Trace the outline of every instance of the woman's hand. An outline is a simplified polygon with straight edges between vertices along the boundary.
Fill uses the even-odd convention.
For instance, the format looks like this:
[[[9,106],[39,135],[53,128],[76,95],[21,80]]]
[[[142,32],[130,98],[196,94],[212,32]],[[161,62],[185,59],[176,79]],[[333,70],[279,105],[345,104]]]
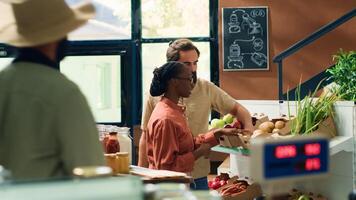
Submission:
[[[215,138],[217,138],[217,140],[222,136],[224,135],[229,136],[234,136],[232,135],[238,136],[238,134],[247,135],[252,135],[252,131],[249,129],[245,129],[229,128],[219,128],[221,129],[216,129],[214,133]]]
[[[221,129],[217,129],[214,131],[214,135],[216,139],[217,137],[217,141],[221,136],[225,135],[228,136],[234,135],[238,135],[240,129],[234,128],[219,128]]]
[[[211,145],[207,143],[202,143],[193,153],[195,160],[196,160],[202,156],[204,156],[206,158],[209,156]]]

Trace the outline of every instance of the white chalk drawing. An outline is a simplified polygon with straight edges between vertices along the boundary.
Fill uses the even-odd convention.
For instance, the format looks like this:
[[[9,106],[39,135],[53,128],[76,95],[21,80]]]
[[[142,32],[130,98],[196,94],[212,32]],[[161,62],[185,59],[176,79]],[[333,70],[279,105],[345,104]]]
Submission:
[[[230,69],[234,69],[238,68],[240,69],[244,68],[244,64],[242,60],[245,57],[241,56],[241,48],[238,42],[250,42],[254,40],[255,39],[254,35],[250,40],[244,40],[238,39],[234,40],[233,44],[230,45],[229,49],[229,53],[227,67]]]
[[[244,40],[238,39],[234,40],[233,44],[230,45],[229,49],[229,53],[227,65],[228,69],[237,69],[235,68],[243,69],[244,67],[244,61],[243,63],[244,56],[242,55],[250,55],[250,57],[251,61],[255,63],[259,66],[261,66],[265,63],[267,63],[267,57],[265,54],[258,52],[245,53],[241,53],[241,48],[239,44],[237,43],[242,42],[246,42],[251,43],[251,41],[253,45],[255,50],[258,51],[262,49],[263,47],[263,42],[261,38],[256,38],[256,40],[254,36],[252,38],[248,40]]]
[[[241,32],[241,30],[240,23],[239,23],[237,14],[233,13],[230,16],[230,22],[228,23],[229,27],[229,33],[237,33]]]
[[[253,47],[255,51],[261,51],[263,48],[264,43],[262,39],[260,38],[256,38],[253,42]]]
[[[260,17],[264,17],[265,15],[265,14],[264,10],[260,9],[255,9],[251,11],[250,14],[253,18],[254,16],[254,18],[259,16]]]
[[[244,67],[244,64],[242,60],[243,58],[243,56],[241,56],[241,52],[240,47],[239,45],[234,43],[234,44],[231,45],[229,49],[231,51],[229,51],[230,53],[228,57],[227,67],[230,69],[234,69],[238,68],[240,69]]]
[[[268,69],[268,46],[267,7],[247,7],[245,8],[242,7],[238,8],[223,8],[223,13],[223,33],[224,65],[224,70],[228,71],[241,70],[263,70]]]
[[[259,9],[255,9],[251,11],[252,18],[245,10],[240,9],[236,9],[231,13],[229,23],[228,22],[229,28],[229,32],[230,34],[239,33],[242,31],[247,31],[248,34],[252,35],[259,34],[263,35],[263,28],[262,30],[261,24],[256,22],[255,17],[262,17],[265,15],[263,10]],[[241,24],[239,20],[239,19],[239,15],[241,19]]]
[[[242,55],[250,55],[250,57],[251,61],[258,65],[259,66],[261,66],[265,63],[267,63],[267,56],[265,54],[258,52],[255,52],[251,53],[242,53]]]
[[[257,34],[261,33],[261,35],[263,35],[263,31],[261,25],[259,23],[253,22],[250,26],[248,32],[248,34]]]

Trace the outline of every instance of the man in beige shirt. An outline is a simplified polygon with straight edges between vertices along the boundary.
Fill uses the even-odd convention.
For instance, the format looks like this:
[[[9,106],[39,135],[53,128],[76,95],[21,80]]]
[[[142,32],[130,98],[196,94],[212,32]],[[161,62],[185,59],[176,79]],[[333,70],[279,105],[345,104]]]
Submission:
[[[237,103],[234,99],[221,89],[212,83],[206,80],[198,78],[196,74],[198,60],[200,53],[197,47],[188,39],[178,39],[169,45],[166,55],[167,61],[177,61],[182,62],[192,68],[194,82],[195,84],[193,89],[189,98],[184,98],[181,103],[186,107],[185,113],[188,119],[189,126],[194,136],[208,131],[208,123],[211,110],[215,110],[222,114],[230,113],[238,118],[244,125],[246,130],[252,133],[253,129],[250,113],[241,104]],[[143,132],[140,142],[139,155],[139,166],[147,167],[146,144],[144,143],[145,131],[147,127],[147,123],[155,106],[160,99],[160,97],[156,97],[148,96],[146,103],[145,101],[144,110],[142,116],[141,128]],[[193,189],[208,189],[207,184],[207,176],[210,171],[210,163],[208,159],[204,158],[199,158],[195,163],[193,173],[194,180]]]

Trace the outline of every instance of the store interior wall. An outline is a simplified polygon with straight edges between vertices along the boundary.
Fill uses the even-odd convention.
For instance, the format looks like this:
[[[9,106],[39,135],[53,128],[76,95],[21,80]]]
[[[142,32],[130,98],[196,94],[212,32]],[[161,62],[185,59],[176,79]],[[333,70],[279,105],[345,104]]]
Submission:
[[[307,0],[301,0],[297,1],[293,0],[271,0],[267,1],[263,0],[241,0],[237,1],[225,0],[219,0],[219,69],[220,87],[236,99],[253,100],[251,99],[266,100],[271,100],[278,99],[278,88],[277,65],[271,61],[274,57],[295,43],[327,24],[356,8],[356,0],[315,0],[311,1]],[[239,71],[229,72],[223,71],[222,50],[222,8],[227,7],[248,7],[251,6],[268,6],[269,70],[263,71]],[[333,64],[332,55],[338,52],[340,48],[347,51],[356,50],[356,19],[355,17],[342,25],[310,44],[301,49],[283,61],[283,92],[287,92],[287,88],[292,88],[296,87],[300,80],[303,82],[323,71]]]

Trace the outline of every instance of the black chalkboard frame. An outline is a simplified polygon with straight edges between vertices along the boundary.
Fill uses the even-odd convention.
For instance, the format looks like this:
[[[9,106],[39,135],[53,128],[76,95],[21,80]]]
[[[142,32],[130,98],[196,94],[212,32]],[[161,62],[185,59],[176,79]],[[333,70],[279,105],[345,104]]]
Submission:
[[[250,7],[228,7],[222,8],[222,49],[223,71],[250,71],[269,70],[269,59],[268,14],[268,6],[252,6]]]

